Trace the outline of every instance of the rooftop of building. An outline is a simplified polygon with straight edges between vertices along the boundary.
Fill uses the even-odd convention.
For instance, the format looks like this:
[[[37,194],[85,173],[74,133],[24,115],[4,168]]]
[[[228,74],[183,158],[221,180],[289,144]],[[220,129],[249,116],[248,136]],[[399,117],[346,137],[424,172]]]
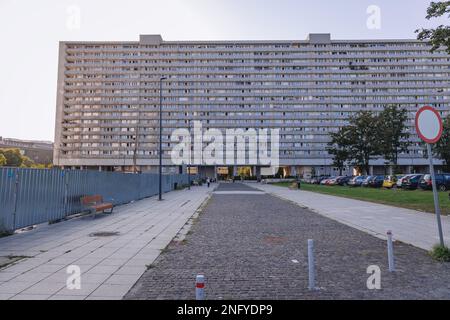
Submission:
[[[422,43],[422,41],[415,39],[342,39],[338,40],[332,39],[330,33],[310,33],[305,40],[169,40],[171,41],[164,40],[160,34],[143,34],[139,36],[139,41],[61,41],[62,43],[73,44],[137,44],[149,45],[172,44],[296,44],[294,43],[305,44],[312,43],[310,44],[345,43],[384,43],[407,42]]]
[[[49,141],[37,140],[26,140],[14,138],[7,138],[0,136],[0,145],[15,146],[13,145],[27,147],[25,146],[32,147],[40,147],[52,149],[53,147],[53,142]]]

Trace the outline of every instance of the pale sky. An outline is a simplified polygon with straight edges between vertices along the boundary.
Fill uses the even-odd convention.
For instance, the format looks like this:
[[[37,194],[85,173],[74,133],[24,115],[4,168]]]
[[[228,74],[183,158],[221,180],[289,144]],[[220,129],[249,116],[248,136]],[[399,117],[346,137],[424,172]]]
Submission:
[[[164,40],[243,40],[264,39],[268,40],[305,39],[308,33],[331,33],[332,39],[360,39],[415,38],[414,30],[420,27],[429,27],[448,22],[448,18],[431,21],[425,19],[426,9],[430,1],[421,0],[220,0],[43,0],[0,0],[0,136],[24,139],[53,140],[56,96],[58,40],[118,40],[137,41],[140,34],[161,34]],[[377,5],[381,9],[380,29],[367,28],[368,17],[367,8],[371,5]],[[77,11],[80,18],[77,25]]]

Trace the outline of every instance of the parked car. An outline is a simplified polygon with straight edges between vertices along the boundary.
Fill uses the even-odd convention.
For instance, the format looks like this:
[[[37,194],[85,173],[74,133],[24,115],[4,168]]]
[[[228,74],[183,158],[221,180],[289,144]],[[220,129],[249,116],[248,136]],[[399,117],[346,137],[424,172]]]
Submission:
[[[349,181],[354,177],[350,176],[341,176],[336,179],[337,185],[343,186],[348,185]]]
[[[397,186],[397,182],[399,177],[402,177],[400,176],[392,175],[388,175],[384,180],[382,186],[382,187],[390,189],[391,188],[396,188]]]
[[[368,187],[369,185],[369,181],[374,178],[374,176],[370,176],[370,175],[366,177],[361,184],[362,187]]]
[[[367,177],[368,176],[356,176],[354,177],[348,181],[348,186],[356,187],[361,185],[363,182]]]
[[[441,174],[435,174],[436,182],[436,186],[439,191],[443,191],[450,190],[450,173],[445,173]],[[420,188],[426,190],[431,190],[432,188],[432,181],[431,176],[430,174],[426,174],[420,179],[419,186]]]
[[[318,184],[320,182],[319,177],[312,177],[310,181],[311,184]]]
[[[329,177],[327,178],[326,178],[321,181],[320,182],[321,185],[326,185],[330,182],[328,181],[331,180],[335,178],[336,177]]]
[[[320,176],[314,177],[311,179],[311,183],[314,184],[320,184],[321,181],[328,178],[330,176],[322,176],[324,175]]]
[[[397,178],[397,183],[396,183],[398,188],[401,188],[403,180],[403,179],[416,175],[414,174],[408,174],[404,175],[400,177]]]
[[[402,183],[401,185],[403,189],[405,189],[414,190],[418,188],[420,180],[423,176],[422,174],[416,174],[402,179]]]
[[[343,177],[344,176],[336,176],[338,177],[334,177],[329,179],[328,180],[326,184],[327,185],[338,185],[338,183],[339,179]]]
[[[385,177],[382,175],[378,175],[376,176],[375,176],[371,179],[368,181],[368,185],[373,188],[379,188],[383,185],[384,179]]]

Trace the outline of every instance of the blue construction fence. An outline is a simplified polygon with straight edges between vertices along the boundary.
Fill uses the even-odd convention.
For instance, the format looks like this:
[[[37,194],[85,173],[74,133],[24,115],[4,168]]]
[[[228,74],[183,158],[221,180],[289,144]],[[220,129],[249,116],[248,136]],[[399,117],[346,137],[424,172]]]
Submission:
[[[1,167],[0,172],[0,232],[10,231],[41,223],[62,219],[70,215],[85,211],[80,202],[81,196],[98,194],[102,195],[105,202],[111,202],[115,205],[122,204],[152,196],[157,195],[159,191],[158,174],[143,173],[139,174],[115,172],[103,172],[87,170],[34,169],[30,168],[13,168]],[[173,190],[178,186],[187,185],[189,180],[187,174],[162,175],[162,191],[167,192]],[[191,175],[191,180],[196,177]]]

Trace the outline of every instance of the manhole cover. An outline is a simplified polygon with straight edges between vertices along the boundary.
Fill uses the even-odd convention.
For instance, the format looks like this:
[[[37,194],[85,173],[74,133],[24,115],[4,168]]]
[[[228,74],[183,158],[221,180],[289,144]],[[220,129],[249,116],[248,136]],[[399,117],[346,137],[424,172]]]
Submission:
[[[104,237],[115,236],[119,235],[119,232],[95,232],[88,235],[91,237]]]
[[[268,236],[264,237],[264,242],[271,244],[282,244],[288,240],[284,237],[276,236]]]

